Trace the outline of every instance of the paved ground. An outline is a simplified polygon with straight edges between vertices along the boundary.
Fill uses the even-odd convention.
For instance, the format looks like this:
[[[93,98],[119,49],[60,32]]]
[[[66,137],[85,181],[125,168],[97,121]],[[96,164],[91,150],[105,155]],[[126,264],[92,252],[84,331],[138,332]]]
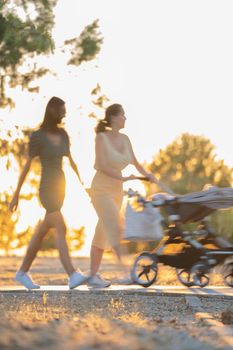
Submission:
[[[210,285],[203,288],[187,288],[180,284],[173,269],[168,267],[160,266],[157,282],[147,289],[136,285],[125,286],[118,284],[124,272],[110,258],[106,257],[103,262],[101,272],[105,278],[109,279],[114,283],[111,287],[104,289],[90,289],[84,285],[70,291],[67,286],[67,278],[58,258],[37,258],[31,270],[34,281],[43,287],[39,290],[31,292],[20,286],[15,280],[15,274],[21,263],[22,258],[0,258],[0,349],[9,350],[39,350],[43,347],[47,350],[97,350],[124,350],[128,349],[141,350],[233,350],[233,289],[225,286],[221,274],[217,273],[211,273]],[[73,259],[75,265],[84,270],[88,269],[89,259]],[[132,266],[131,256],[128,265]]]
[[[168,296],[175,295],[177,296],[192,295],[211,297],[222,297],[233,298],[233,288],[221,286],[210,286],[203,288],[188,288],[184,286],[152,286],[148,288],[144,288],[137,285],[113,285],[107,288],[102,289],[100,288],[91,288],[87,286],[80,286],[74,290],[69,290],[68,286],[62,285],[46,285],[48,286],[43,286],[38,290],[31,291],[34,293],[44,293],[42,292],[51,293],[65,293],[69,292],[76,293],[82,292],[88,293],[92,292],[97,293],[102,293],[115,294],[120,292],[125,294],[156,295],[164,295]],[[13,285],[15,286],[0,286],[0,293],[22,293],[29,292],[23,287]]]

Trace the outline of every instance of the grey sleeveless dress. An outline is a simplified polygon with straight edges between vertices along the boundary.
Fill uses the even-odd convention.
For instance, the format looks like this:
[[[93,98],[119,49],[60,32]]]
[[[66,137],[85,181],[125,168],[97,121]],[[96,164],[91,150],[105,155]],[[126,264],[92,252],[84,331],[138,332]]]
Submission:
[[[62,160],[63,156],[69,156],[70,152],[70,144],[68,135],[64,129],[59,129],[59,133],[60,133],[62,137],[62,141],[57,145],[51,142],[44,130],[40,129],[33,132],[30,137],[28,151],[29,155],[31,158],[39,156],[41,164],[41,177],[39,191],[39,196],[41,203],[48,213],[60,210],[63,204],[64,199],[65,195],[65,177],[64,173],[62,169]]]

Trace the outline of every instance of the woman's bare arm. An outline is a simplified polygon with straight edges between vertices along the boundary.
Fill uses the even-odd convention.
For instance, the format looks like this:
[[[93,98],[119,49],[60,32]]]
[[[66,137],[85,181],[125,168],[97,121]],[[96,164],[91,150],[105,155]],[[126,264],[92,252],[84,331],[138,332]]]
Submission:
[[[81,184],[83,185],[83,181],[82,181],[79,173],[78,168],[76,164],[73,159],[71,154],[68,155],[70,156],[68,156],[70,164],[72,168],[76,174]]]
[[[141,174],[147,178],[150,181],[157,184],[162,190],[166,192],[174,195],[174,192],[168,187],[157,179],[157,178],[154,174],[147,172],[144,168],[138,161],[135,155],[130,141],[128,137],[126,136],[128,138],[129,146],[131,151],[132,157],[132,163],[139,172]]]
[[[132,158],[132,162],[131,160],[132,165],[136,166],[135,167],[138,171],[138,172],[149,179],[150,176],[153,175],[153,181],[154,179],[154,178],[158,181],[156,177],[152,174],[146,171],[144,168],[138,161],[133,150],[132,145],[128,137],[128,136],[125,135],[126,139],[127,137],[127,142],[128,142]]]
[[[23,184],[28,173],[29,172],[32,160],[32,158],[31,157],[27,157],[27,159],[22,171],[20,175],[17,187],[15,191],[11,202],[10,203],[10,209],[12,212],[16,210],[18,205],[20,191]]]

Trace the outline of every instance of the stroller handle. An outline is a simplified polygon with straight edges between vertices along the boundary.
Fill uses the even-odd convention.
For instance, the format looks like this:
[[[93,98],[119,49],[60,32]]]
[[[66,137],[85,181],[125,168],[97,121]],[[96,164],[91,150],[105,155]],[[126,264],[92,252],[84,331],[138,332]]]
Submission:
[[[173,195],[176,196],[177,194],[172,191],[168,186],[163,183],[159,181],[157,182],[159,183],[157,183],[160,188],[165,192],[171,194],[169,195]],[[150,182],[150,179],[148,177],[144,176],[139,176],[135,177],[135,180],[138,180]]]
[[[135,177],[135,180],[148,181],[149,182],[150,181],[148,177],[144,176],[139,176]]]
[[[137,202],[143,204],[143,206],[148,205],[146,204],[151,205],[154,207],[162,207],[172,203],[176,202],[177,198],[177,197],[165,194],[164,193],[158,194],[154,196],[150,199],[147,199],[143,196],[137,191],[133,190],[134,189],[129,188],[128,191],[124,191],[124,194],[128,196],[128,198],[137,197]]]

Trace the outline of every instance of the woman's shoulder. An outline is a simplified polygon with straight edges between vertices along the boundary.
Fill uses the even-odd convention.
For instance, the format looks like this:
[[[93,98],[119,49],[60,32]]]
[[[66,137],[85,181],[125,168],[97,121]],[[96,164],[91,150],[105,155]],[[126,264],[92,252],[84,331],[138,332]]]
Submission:
[[[107,139],[110,137],[108,134],[110,132],[106,131],[104,132],[100,132],[96,134],[96,140]],[[120,133],[122,140],[125,141],[130,142],[129,138],[126,134]]]
[[[37,129],[32,131],[29,137],[29,155],[30,157],[34,157],[39,155],[42,142],[41,141],[41,136],[42,134],[41,129]]]
[[[106,132],[98,132],[96,135],[95,139],[98,140],[100,140],[106,137]]]
[[[70,137],[69,139],[69,134],[67,132],[64,128],[58,128],[58,131],[63,138],[64,140],[69,141]]]
[[[130,139],[129,139],[128,135],[127,135],[123,133],[121,133],[121,136],[123,140],[129,142],[130,144]]]
[[[40,138],[43,132],[41,128],[33,130],[32,129],[30,136],[31,139],[36,139]]]
[[[124,134],[125,133],[120,133],[123,138],[125,138],[129,139],[128,135]]]
[[[68,136],[68,134],[66,130],[64,128],[60,127],[59,129],[58,127],[58,132],[63,135],[66,136]]]

